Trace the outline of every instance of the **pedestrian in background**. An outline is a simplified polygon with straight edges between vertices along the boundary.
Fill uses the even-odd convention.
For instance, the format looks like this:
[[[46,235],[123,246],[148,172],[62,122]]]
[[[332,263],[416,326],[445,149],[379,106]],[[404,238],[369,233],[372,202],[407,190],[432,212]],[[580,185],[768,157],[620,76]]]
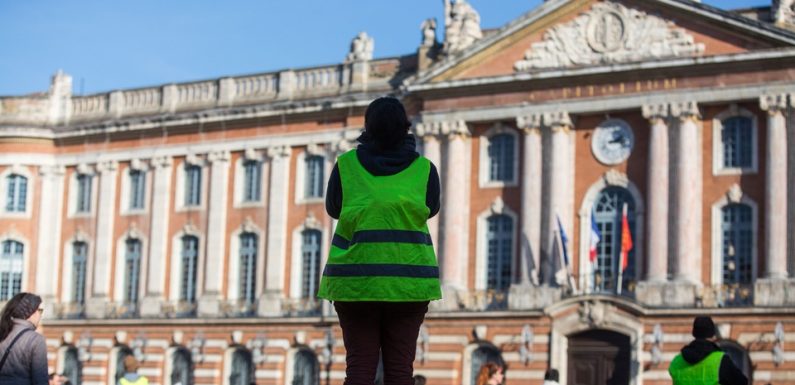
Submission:
[[[695,340],[683,348],[680,353],[672,361],[669,367],[669,372],[675,385],[698,385],[702,384],[741,385],[747,385],[748,379],[727,354],[724,353],[716,343],[716,330],[713,320],[707,316],[701,316],[694,319],[692,334]]]
[[[410,123],[403,105],[395,98],[386,97],[374,100],[365,111],[365,130],[359,138],[359,147],[340,156],[329,178],[326,199],[326,210],[331,217],[338,219],[327,264],[324,269],[317,297],[334,301],[343,335],[347,363],[345,385],[373,385],[381,352],[385,385],[413,385],[413,362],[415,358],[417,337],[430,301],[441,298],[438,265],[426,222],[439,211],[439,177],[434,165],[416,152],[415,137],[409,133]]]
[[[123,362],[125,373],[123,377],[119,380],[118,385],[148,385],[148,379],[145,377],[138,374],[137,372],[140,366],[140,364],[136,358],[132,355],[128,355],[124,358]]]
[[[7,385],[49,385],[47,350],[44,336],[36,332],[43,313],[42,300],[38,295],[23,292],[14,296],[5,306],[0,317],[0,384]]]
[[[488,362],[481,366],[480,370],[476,379],[476,385],[501,385],[504,381],[504,368],[503,366],[493,362]]]
[[[559,373],[557,369],[548,369],[545,373],[544,377],[544,381],[543,385],[559,385]]]

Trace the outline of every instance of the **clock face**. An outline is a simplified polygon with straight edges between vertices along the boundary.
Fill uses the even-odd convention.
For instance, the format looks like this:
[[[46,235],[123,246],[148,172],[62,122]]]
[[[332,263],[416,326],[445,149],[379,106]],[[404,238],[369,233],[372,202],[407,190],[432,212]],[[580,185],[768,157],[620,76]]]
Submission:
[[[615,165],[624,162],[629,156],[634,146],[634,136],[631,128],[627,123],[622,120],[616,119],[610,119],[600,124],[596,129],[593,135],[592,142],[592,151],[597,160],[606,165]]]

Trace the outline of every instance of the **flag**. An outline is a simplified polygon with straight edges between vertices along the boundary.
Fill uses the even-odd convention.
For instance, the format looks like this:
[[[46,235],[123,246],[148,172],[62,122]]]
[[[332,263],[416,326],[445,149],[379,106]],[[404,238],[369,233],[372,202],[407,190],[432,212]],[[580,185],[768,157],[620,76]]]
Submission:
[[[633,244],[628,221],[627,210],[627,205],[628,204],[624,203],[623,208],[622,219],[621,242],[621,272],[625,271],[628,265],[628,254],[633,247]]]
[[[596,223],[595,218],[593,211],[592,210],[591,220],[590,243],[589,258],[592,263],[596,260],[597,254],[597,246],[601,239],[601,235],[598,228]]]
[[[569,261],[568,257],[567,246],[568,239],[561,222],[559,216],[556,214],[557,221],[559,228],[561,247],[564,265],[564,268],[568,269],[569,265]]]

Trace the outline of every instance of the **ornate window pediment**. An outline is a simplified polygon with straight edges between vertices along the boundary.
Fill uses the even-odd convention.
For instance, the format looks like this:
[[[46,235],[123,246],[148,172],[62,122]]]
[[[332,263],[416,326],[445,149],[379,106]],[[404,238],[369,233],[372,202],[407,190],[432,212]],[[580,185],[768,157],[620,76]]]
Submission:
[[[526,54],[524,59],[515,63],[515,68],[518,72],[544,68],[553,68],[641,61],[641,60],[700,55],[705,50],[704,45],[695,42],[694,37],[671,22],[656,16],[612,2],[595,3],[592,8],[572,21],[552,28],[546,32],[542,41],[533,44]]]

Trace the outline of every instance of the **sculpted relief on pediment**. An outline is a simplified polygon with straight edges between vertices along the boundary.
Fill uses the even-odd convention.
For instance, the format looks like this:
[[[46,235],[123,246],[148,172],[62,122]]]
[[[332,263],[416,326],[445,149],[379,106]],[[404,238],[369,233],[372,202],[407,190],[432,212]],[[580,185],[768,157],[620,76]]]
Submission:
[[[619,63],[672,57],[695,56],[704,52],[704,44],[695,43],[694,37],[671,22],[656,16],[612,2],[595,3],[590,10],[568,23],[556,26],[546,32],[541,42],[534,43],[526,53],[524,59],[515,63],[515,70],[519,72],[536,69]]]

